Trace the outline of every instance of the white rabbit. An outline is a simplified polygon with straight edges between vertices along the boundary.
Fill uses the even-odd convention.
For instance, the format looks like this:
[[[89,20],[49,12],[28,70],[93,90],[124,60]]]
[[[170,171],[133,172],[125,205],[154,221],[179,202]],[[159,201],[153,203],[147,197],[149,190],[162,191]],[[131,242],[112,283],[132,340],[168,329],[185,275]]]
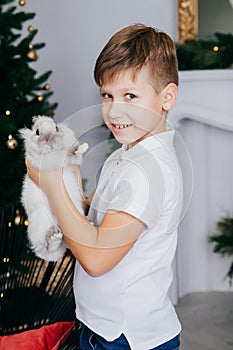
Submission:
[[[63,179],[67,190],[73,202],[79,211],[83,214],[81,202],[81,195],[77,181],[72,171],[68,165],[72,163],[80,165],[82,158],[82,154],[89,148],[87,143],[80,144],[76,138],[72,129],[63,123],[56,124],[52,118],[44,116],[37,116],[32,119],[33,124],[32,129],[24,128],[19,130],[24,143],[26,157],[33,166],[42,170],[51,171],[63,167]],[[28,219],[29,224],[28,229],[28,236],[31,247],[37,256],[45,260],[52,261],[56,261],[64,256],[67,247],[63,239],[63,235],[56,219],[52,211],[45,193],[33,183],[26,173],[23,183],[21,197],[21,201],[25,209]]]

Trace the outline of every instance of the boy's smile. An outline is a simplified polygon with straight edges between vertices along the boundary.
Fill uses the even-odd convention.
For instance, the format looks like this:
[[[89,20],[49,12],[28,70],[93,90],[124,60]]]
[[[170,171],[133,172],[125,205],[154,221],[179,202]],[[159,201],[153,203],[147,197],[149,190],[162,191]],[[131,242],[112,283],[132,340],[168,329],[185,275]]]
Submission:
[[[114,127],[118,129],[121,129],[126,128],[132,125],[133,124],[122,124],[124,125],[120,124],[112,124],[113,126]]]
[[[102,112],[103,118],[106,124],[111,131],[118,142],[128,144],[131,146],[147,137],[165,130],[166,128],[166,114],[163,108],[162,92],[157,94],[151,83],[148,69],[143,67],[133,79],[131,70],[121,71],[118,76],[105,84],[103,84],[100,90],[102,97]]]
[[[131,124],[121,124],[111,123],[113,129],[116,129],[116,131],[120,131],[120,130],[124,131],[122,130],[130,127],[131,126],[133,125]]]

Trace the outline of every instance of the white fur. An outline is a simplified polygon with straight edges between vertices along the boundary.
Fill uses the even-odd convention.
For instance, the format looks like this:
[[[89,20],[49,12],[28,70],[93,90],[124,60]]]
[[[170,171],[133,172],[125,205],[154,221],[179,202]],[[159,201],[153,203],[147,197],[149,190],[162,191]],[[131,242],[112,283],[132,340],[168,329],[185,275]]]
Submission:
[[[82,154],[87,150],[88,146],[86,143],[82,144],[76,139],[73,131],[64,123],[56,124],[52,118],[44,116],[38,116],[33,118],[33,122],[32,129],[24,128],[19,131],[24,141],[25,151],[25,156],[33,166],[43,170],[51,171],[63,167],[63,179],[67,190],[73,202],[79,211],[83,214],[83,210],[81,204],[81,196],[77,181],[72,171],[67,164],[76,164],[80,165],[82,158]],[[32,248],[36,255],[45,260],[52,261],[56,261],[62,257],[66,251],[67,247],[63,239],[63,235],[56,219],[51,209],[47,198],[43,191],[34,184],[26,174],[23,183],[21,197],[21,201],[24,207],[29,221],[28,232],[28,237]]]

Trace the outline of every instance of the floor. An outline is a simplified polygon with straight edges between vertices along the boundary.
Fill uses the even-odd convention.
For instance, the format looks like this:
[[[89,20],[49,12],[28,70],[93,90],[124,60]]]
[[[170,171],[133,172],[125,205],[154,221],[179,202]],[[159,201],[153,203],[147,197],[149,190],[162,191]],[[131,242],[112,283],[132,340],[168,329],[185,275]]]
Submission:
[[[185,296],[180,301],[176,309],[182,324],[183,329],[181,337],[181,350],[233,350],[233,293],[221,292],[213,292],[209,293],[196,293]]]

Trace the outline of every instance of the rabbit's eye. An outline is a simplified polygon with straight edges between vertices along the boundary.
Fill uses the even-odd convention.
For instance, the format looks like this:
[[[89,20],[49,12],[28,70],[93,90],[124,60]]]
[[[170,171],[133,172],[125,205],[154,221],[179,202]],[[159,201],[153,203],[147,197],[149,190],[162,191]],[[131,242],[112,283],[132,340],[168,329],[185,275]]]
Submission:
[[[56,130],[58,133],[59,129],[58,126],[56,126]]]
[[[39,134],[39,129],[36,130],[36,135],[38,135],[39,137],[40,132]]]

